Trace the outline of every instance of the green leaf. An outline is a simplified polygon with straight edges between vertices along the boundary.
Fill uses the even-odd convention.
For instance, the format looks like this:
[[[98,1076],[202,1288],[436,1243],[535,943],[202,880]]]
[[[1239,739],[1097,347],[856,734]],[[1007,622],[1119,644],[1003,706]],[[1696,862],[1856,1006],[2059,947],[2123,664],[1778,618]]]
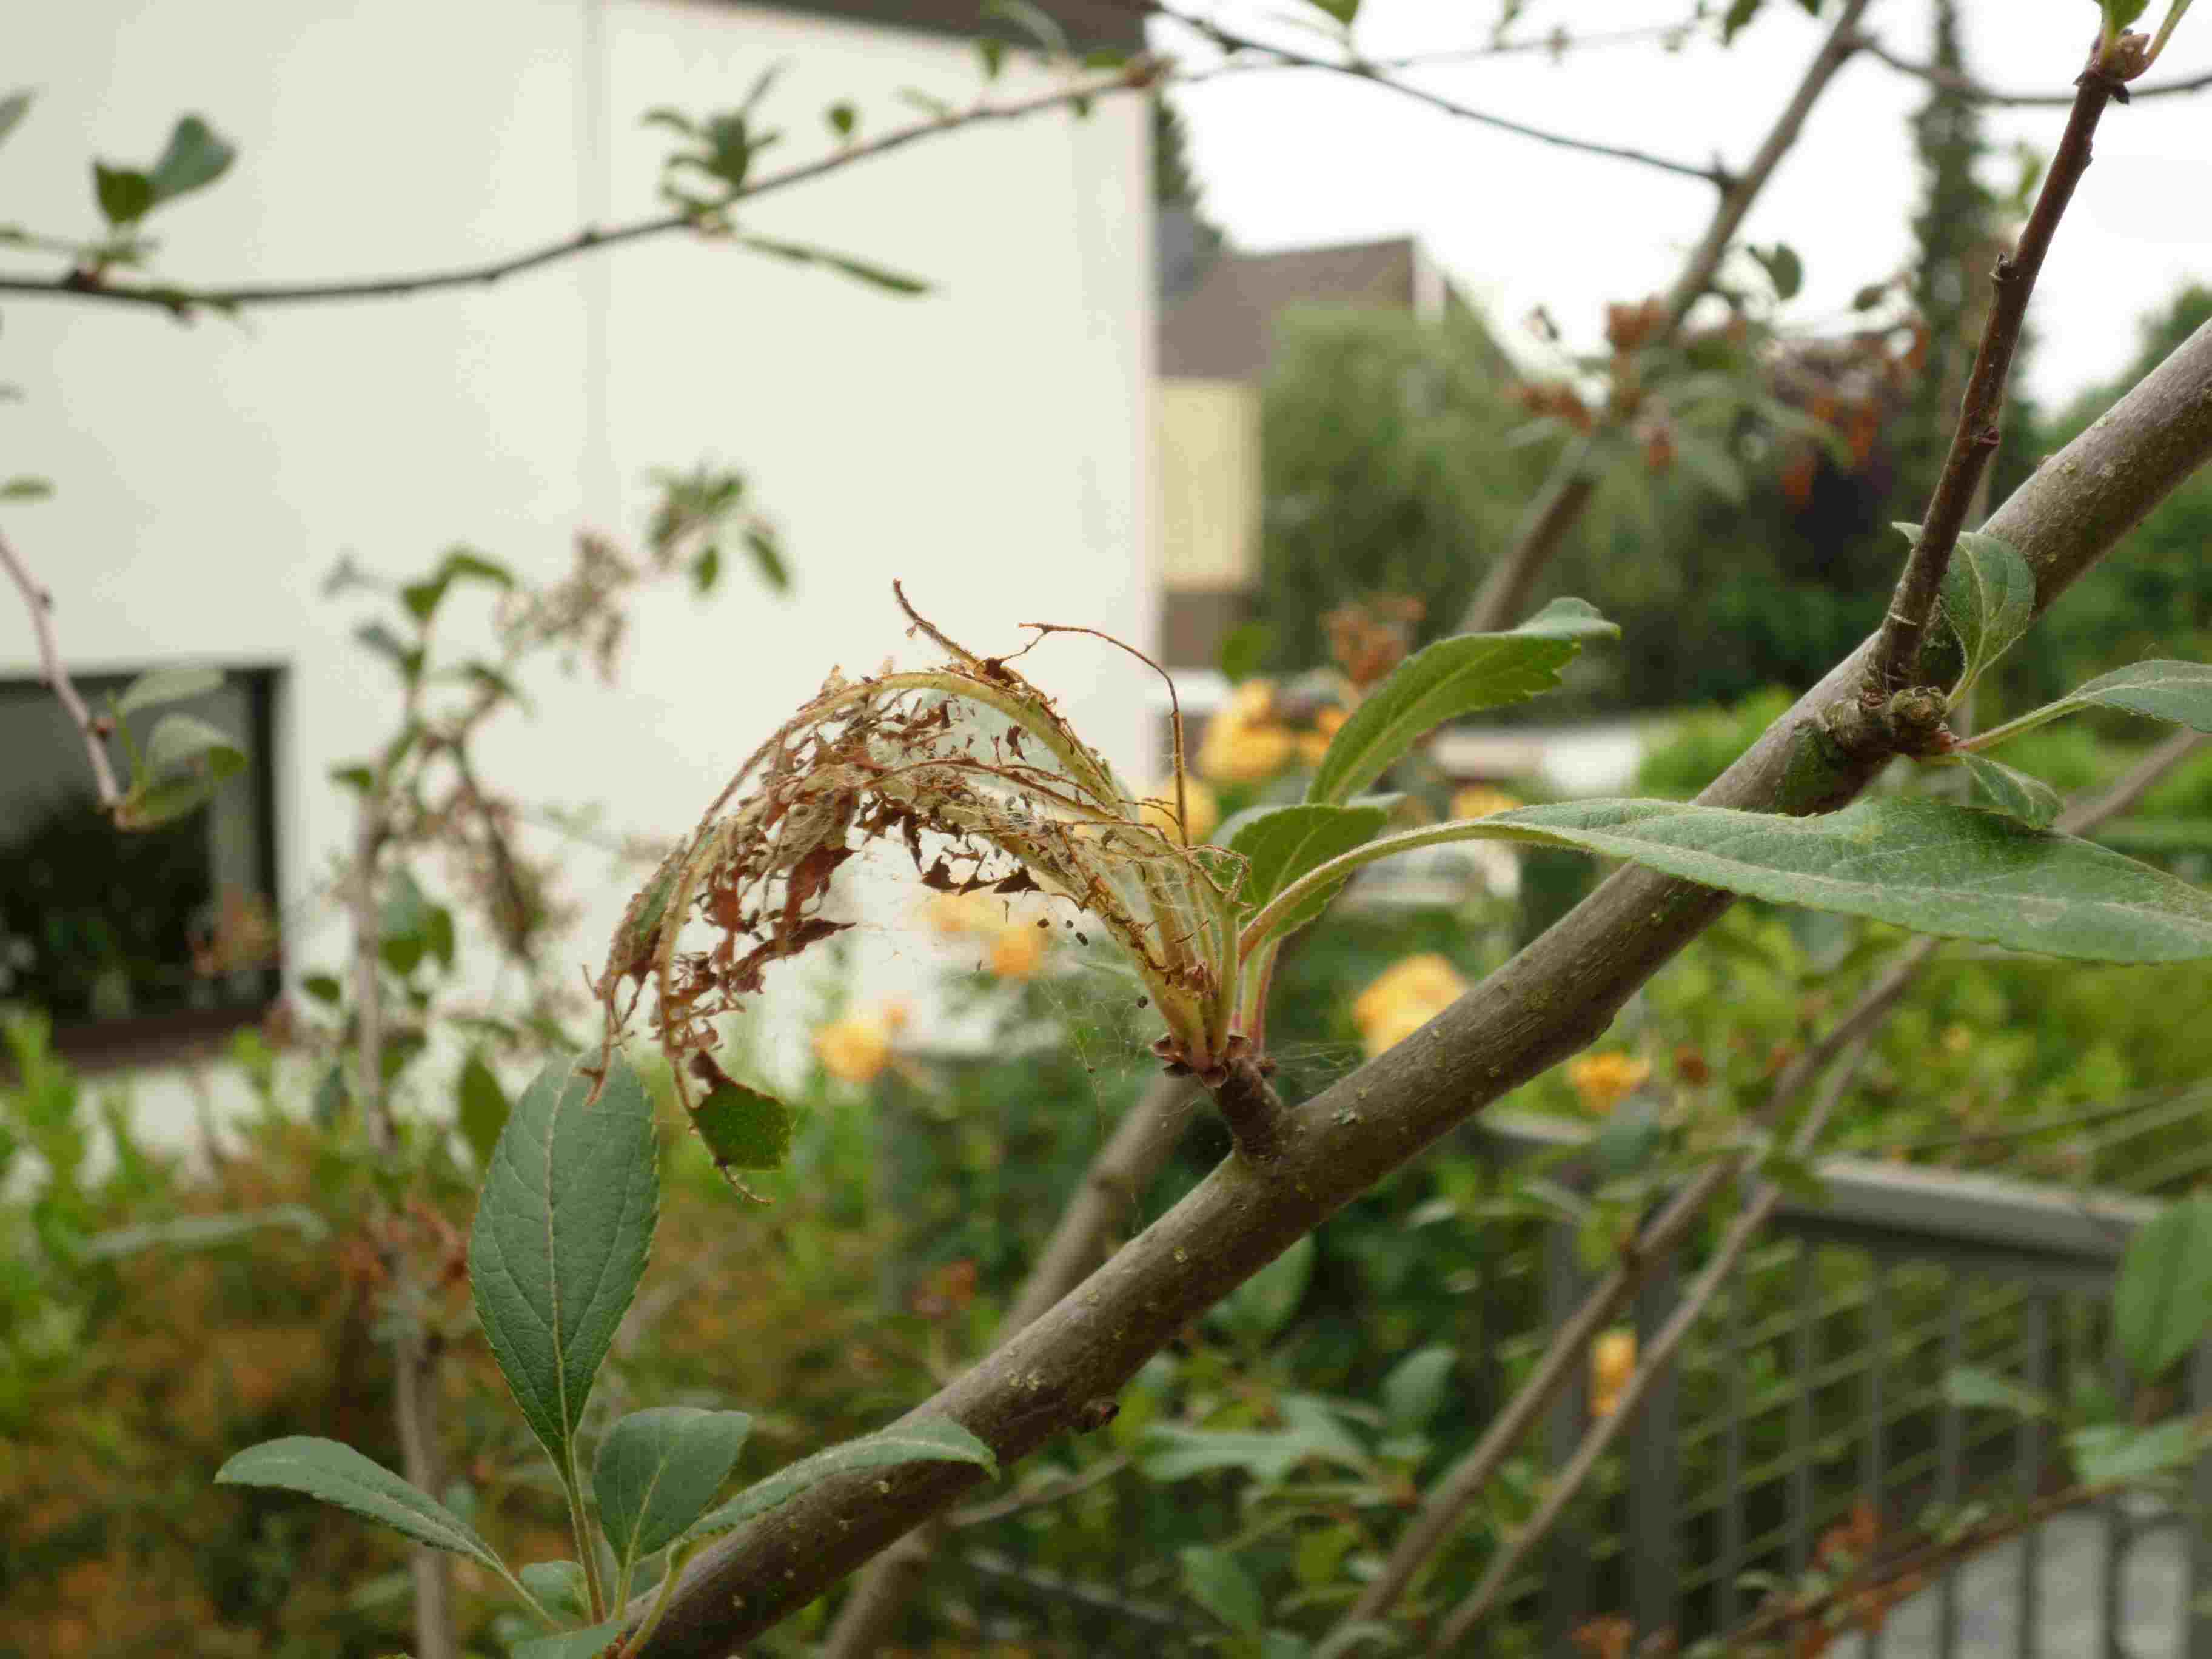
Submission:
[[[744,533],[744,540],[759,573],[773,591],[780,593],[787,592],[791,586],[791,576],[775,533],[763,526],[747,527]]]
[[[703,547],[690,567],[696,595],[703,597],[711,592],[719,577],[720,568],[720,547],[711,543]]]
[[[1609,1179],[1624,1177],[1641,1171],[1664,1142],[1666,1131],[1645,1102],[1624,1101],[1607,1115],[1591,1143],[1592,1153],[1601,1173]]]
[[[781,1169],[787,1160],[796,1118],[791,1108],[781,1100],[723,1077],[720,1077],[692,1112],[693,1125],[718,1168],[751,1170]]]
[[[666,1406],[633,1413],[611,1428],[600,1445],[594,1468],[594,1492],[603,1529],[616,1555],[619,1575],[626,1576],[639,1559],[666,1547],[706,1512],[727,1479],[749,1433],[752,1419],[746,1413]]]
[[[1747,245],[1747,252],[1765,272],[1778,300],[1786,301],[1795,297],[1802,287],[1803,266],[1800,256],[1787,244],[1778,242],[1770,250]]]
[[[1373,781],[1433,727],[1474,711],[1522,701],[1558,686],[1559,670],[1591,636],[1617,636],[1619,629],[1579,599],[1557,599],[1530,621],[1505,634],[1462,635],[1434,643],[1408,659],[1366,696],[1336,732],[1307,791],[1310,801],[1341,804]]]
[[[515,578],[506,567],[465,548],[450,550],[429,577],[400,588],[402,603],[419,624],[426,624],[431,620],[447,592],[456,580],[475,580],[505,590],[513,590]]]
[[[337,1122],[349,1098],[348,1083],[343,1066],[334,1062],[325,1069],[317,1085],[311,1100],[311,1120],[318,1128],[328,1129]]]
[[[1277,633],[1273,626],[1263,621],[1247,621],[1232,627],[1223,638],[1218,652],[1218,665],[1224,677],[1232,683],[1239,683],[1261,672],[1273,649]]]
[[[150,1249],[187,1250],[215,1248],[271,1228],[288,1228],[312,1244],[328,1237],[330,1227],[319,1212],[301,1204],[283,1204],[257,1210],[186,1216],[167,1221],[110,1230],[92,1236],[79,1248],[79,1259],[87,1262],[120,1259]]]
[[[1209,1547],[1186,1547],[1179,1552],[1183,1583],[1191,1597],[1209,1613],[1241,1634],[1257,1635],[1265,1618],[1265,1607],[1259,1588],[1227,1550]]]
[[[657,1194],[653,1112],[645,1091],[627,1062],[616,1054],[597,1093],[581,1056],[549,1062],[515,1103],[487,1172],[471,1240],[470,1270],[475,1304],[485,1336],[525,1418],[565,1477],[573,1466],[574,1438],[595,1376],[641,1277],[654,1226]]]
[[[1850,303],[1851,310],[1859,313],[1869,311],[1880,305],[1889,291],[1889,284],[1885,282],[1864,285],[1855,292]]]
[[[51,481],[42,477],[25,475],[13,477],[0,483],[0,500],[13,501],[33,501],[48,498],[54,493]]]
[[[145,173],[131,168],[113,167],[96,161],[93,163],[96,200],[102,213],[111,225],[118,228],[135,222],[149,210],[155,200],[152,183]]]
[[[185,816],[204,804],[222,783],[245,769],[247,757],[225,732],[193,715],[171,713],[157,722],[145,748],[145,774],[135,781],[115,816],[118,826],[126,830],[144,830]]]
[[[589,1616],[587,1579],[580,1565],[569,1559],[534,1563],[520,1569],[517,1576],[524,1589],[550,1613],[557,1616],[575,1619]]]
[[[499,1079],[480,1053],[472,1051],[465,1059],[457,1084],[459,1126],[479,1170],[489,1170],[498,1141],[512,1109]]]
[[[747,234],[735,239],[744,246],[799,264],[820,264],[884,291],[911,296],[928,292],[932,285],[926,281],[856,258],[803,245]]]
[[[1733,0],[1723,22],[1723,44],[1731,44],[1736,33],[1753,21],[1763,3],[1763,0]]]
[[[1387,807],[1306,804],[1275,808],[1262,808],[1241,815],[1230,827],[1226,845],[1246,860],[1236,901],[1241,911],[1255,911],[1273,899],[1288,884],[1320,865],[1372,840],[1387,823],[1390,811]],[[1285,919],[1283,932],[1292,931],[1319,915],[1341,883],[1318,890]]]
[[[311,974],[303,977],[301,982],[302,990],[310,997],[328,1006],[335,1006],[340,1001],[343,993],[339,981],[333,975],[327,974]]]
[[[2057,1407],[2046,1396],[1990,1372],[1975,1368],[1961,1367],[1952,1370],[1944,1379],[1945,1398],[1961,1407],[1996,1409],[2031,1419],[2052,1416]]]
[[[252,1446],[232,1456],[215,1475],[216,1483],[283,1489],[300,1492],[390,1528],[419,1543],[475,1559],[504,1578],[507,1570],[491,1548],[465,1522],[428,1495],[348,1445],[314,1437],[289,1437]]]
[[[2147,1382],[2159,1376],[2203,1339],[2212,1324],[2212,1200],[2200,1197],[2172,1204],[2136,1233],[2124,1254],[2114,1287],[2113,1316],[2116,1338],[2136,1377]]]
[[[1310,3],[1342,25],[1348,27],[1356,21],[1362,0],[1310,0]]]
[[[236,157],[235,148],[215,132],[198,115],[186,115],[178,121],[161,156],[155,161],[149,180],[152,194],[149,207],[207,187],[228,170]]]
[[[998,1461],[989,1446],[959,1425],[945,1419],[930,1419],[889,1428],[868,1437],[835,1446],[795,1463],[759,1482],[690,1528],[684,1537],[693,1540],[731,1530],[830,1476],[852,1470],[891,1467],[914,1462],[953,1462],[976,1464],[995,1475]]]
[[[2212,666],[2172,659],[2146,659],[2086,683],[2067,696],[1989,731],[1975,740],[1978,748],[1989,747],[2090,706],[2107,707],[2212,733]]]
[[[2057,791],[2045,782],[1981,755],[1968,753],[1957,757],[1971,776],[1974,802],[2018,819],[2034,829],[2045,829],[2058,817],[2062,804]]]
[[[2095,0],[2105,17],[2108,32],[2115,34],[2125,28],[2141,16],[2148,8],[2150,0]]]
[[[155,671],[138,678],[123,692],[116,705],[116,713],[125,715],[145,708],[200,696],[222,687],[224,675],[214,669],[179,667]]]
[[[1286,1324],[1304,1299],[1311,1277],[1316,1253],[1315,1241],[1310,1233],[1304,1236],[1217,1304],[1212,1316],[1228,1328],[1261,1341],[1273,1336]]]
[[[432,945],[432,905],[409,871],[403,867],[392,872],[380,908],[379,950],[385,963],[403,976],[413,972]]]
[[[2094,1425],[2077,1429],[2065,1437],[2078,1478],[2083,1484],[2101,1486],[2135,1483],[2176,1468],[2191,1461],[2196,1454],[2196,1437],[2190,1422],[2172,1420],[2148,1427],[2116,1423]]]
[[[2037,583],[2032,568],[2015,549],[1998,537],[1979,532],[1960,532],[1948,563],[1940,593],[1941,610],[1965,657],[1965,670],[1950,698],[1954,708],[1988,668],[2025,634],[2033,621]],[[1917,548],[1922,533],[1918,525],[1899,522],[1894,526]]]
[[[0,143],[3,143],[27,113],[35,95],[32,89],[24,88],[0,99]]]
[[[390,661],[405,683],[412,684],[421,678],[425,655],[422,648],[408,645],[381,622],[368,622],[356,629],[355,637],[363,646]]]
[[[858,116],[856,108],[851,102],[840,100],[829,106],[825,112],[825,118],[833,132],[842,140],[850,140],[857,130]]]
[[[984,0],[980,13],[984,19],[1004,21],[1030,37],[1037,46],[1048,54],[1066,56],[1072,51],[1067,35],[1059,21],[1031,0]]]
[[[510,1650],[512,1659],[599,1659],[611,1642],[621,1634],[628,1618],[623,1614],[587,1628],[532,1638],[515,1644]]]
[[[1678,425],[1674,430],[1673,440],[1677,460],[1703,483],[1732,504],[1741,505],[1747,498],[1747,486],[1741,469],[1723,445],[1708,440],[1699,434]]]
[[[1401,1432],[1413,1432],[1425,1427],[1442,1407],[1458,1356],[1453,1347],[1439,1344],[1422,1347],[1395,1366],[1382,1382],[1381,1400],[1389,1426]]]

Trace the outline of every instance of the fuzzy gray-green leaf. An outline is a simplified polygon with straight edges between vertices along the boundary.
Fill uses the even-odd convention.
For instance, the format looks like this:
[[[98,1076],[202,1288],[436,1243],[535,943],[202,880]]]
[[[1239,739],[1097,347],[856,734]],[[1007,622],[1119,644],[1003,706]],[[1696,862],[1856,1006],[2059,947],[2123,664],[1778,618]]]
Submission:
[[[1438,641],[1412,656],[1365,696],[1331,740],[1308,790],[1309,801],[1341,804],[1366,787],[1437,726],[1477,710],[1519,702],[1558,686],[1559,671],[1589,638],[1617,635],[1619,629],[1580,599],[1559,599],[1518,629],[1503,634],[1467,635]]]
[[[1941,591],[1942,611],[1966,659],[1962,678],[1953,691],[1954,702],[1963,696],[1985,670],[2024,634],[2033,621],[2037,584],[2032,568],[2015,549],[1998,537],[1981,532],[1960,532],[1948,567]],[[1918,525],[1896,525],[1917,547],[1921,532]]]
[[[995,1474],[997,1461],[989,1446],[957,1424],[945,1419],[931,1419],[894,1426],[876,1434],[836,1446],[799,1462],[758,1482],[690,1528],[684,1536],[695,1539],[732,1530],[756,1516],[765,1513],[821,1480],[849,1470],[887,1467],[915,1462],[957,1462],[975,1464]]]
[[[1306,804],[1258,811],[1243,817],[1227,844],[1247,861],[1236,898],[1240,910],[1257,910],[1305,872],[1373,839],[1389,820],[1390,809],[1382,806]],[[1330,887],[1285,918],[1284,932],[1291,931],[1317,915],[1337,889]]]
[[[348,1445],[328,1439],[300,1435],[263,1443],[235,1454],[216,1472],[216,1483],[276,1488],[300,1492],[389,1527],[421,1544],[472,1559],[503,1576],[505,1570],[493,1549],[465,1522],[428,1494]]]
[[[597,1094],[581,1057],[550,1061],[515,1103],[494,1152],[471,1233],[470,1265],[474,1300],[488,1340],[524,1416],[564,1475],[569,1466],[573,1437],[594,1379],[643,1272],[655,1220],[657,1194],[652,1108],[636,1075],[617,1054]]]
[[[621,1633],[627,1621],[627,1615],[613,1618],[593,1626],[532,1638],[516,1644],[511,1650],[511,1659],[597,1659]]]
[[[594,1490],[602,1526],[624,1573],[638,1559],[664,1548],[707,1511],[729,1475],[748,1435],[752,1419],[745,1413],[666,1406],[635,1412],[612,1426],[601,1443],[594,1468]]]
[[[1957,757],[1971,776],[1974,803],[2014,817],[2035,829],[2045,829],[2058,817],[2062,804],[2057,791],[2044,781],[1981,755],[1968,754]]]
[[[2198,1198],[2174,1203],[2141,1229],[2130,1243],[2113,1287],[2114,1334],[2131,1370],[2140,1381],[2151,1381],[2178,1360],[2212,1328],[2212,1200]]]
[[[2085,683],[2068,696],[1990,730],[1978,741],[1989,747],[2089,706],[2106,707],[2185,726],[2199,732],[2212,732],[2212,666],[2175,659],[2146,659]]]

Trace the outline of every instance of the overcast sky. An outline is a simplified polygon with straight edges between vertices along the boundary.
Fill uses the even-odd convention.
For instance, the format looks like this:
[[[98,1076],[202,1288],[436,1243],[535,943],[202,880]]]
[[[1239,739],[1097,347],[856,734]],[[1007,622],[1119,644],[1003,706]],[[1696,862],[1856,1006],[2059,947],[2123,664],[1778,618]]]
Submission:
[[[1207,211],[1242,247],[1261,250],[1411,234],[1510,332],[1540,300],[1583,345],[1594,342],[1603,302],[1663,289],[1711,211],[1711,187],[1645,167],[1574,155],[1476,126],[1339,75],[1270,72],[1220,78],[1179,94]],[[2186,281],[2212,282],[2212,90],[2108,110],[2092,167],[2062,228],[2035,297],[2040,343],[2027,375],[2038,397],[2059,398],[2113,373],[2133,346],[2135,321]],[[1420,82],[1464,103],[1539,125],[1693,161],[1746,161],[1790,94],[1824,31],[1790,0],[1771,0],[1755,24],[1728,51],[1704,40],[1671,56],[1653,45],[1593,49],[1565,59],[1505,56],[1423,70]],[[1863,56],[1842,71],[1745,226],[1754,242],[1788,241],[1805,260],[1807,283],[1790,316],[1808,321],[1843,313],[1853,291],[1906,262],[1917,185],[1906,118],[1925,95],[1922,84]],[[1987,84],[2015,90],[2064,89],[2081,64],[2098,16],[2093,0],[1964,0],[1970,69]],[[1377,58],[1437,52],[1480,42],[1497,13],[1496,0],[1366,0],[1358,25],[1361,50]],[[1681,17],[1688,0],[1533,0],[1526,15],[1536,29],[1613,30]],[[1866,25],[1901,56],[1928,57],[1931,0],[1875,0]],[[2000,149],[2025,139],[2047,155],[2063,127],[2064,109],[1990,109],[1988,132]],[[2145,85],[2212,70],[2212,15],[2191,15]],[[1285,9],[1267,0],[1218,0],[1212,15],[1242,26]]]

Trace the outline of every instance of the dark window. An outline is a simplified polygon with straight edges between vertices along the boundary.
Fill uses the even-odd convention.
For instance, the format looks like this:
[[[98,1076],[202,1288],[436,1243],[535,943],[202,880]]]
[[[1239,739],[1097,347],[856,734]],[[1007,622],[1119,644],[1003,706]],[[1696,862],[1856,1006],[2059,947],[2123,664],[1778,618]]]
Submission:
[[[124,834],[99,810],[81,734],[41,679],[0,680],[0,1002],[46,1012],[65,1052],[81,1060],[118,1063],[171,1056],[258,1018],[277,995],[273,712],[281,670],[228,669],[224,685],[196,699],[133,713],[128,725],[139,744],[164,714],[189,713],[234,735],[249,761],[198,812],[149,830]],[[136,672],[76,676],[76,685],[96,713],[136,677]],[[109,741],[118,778],[128,777],[120,740]]]

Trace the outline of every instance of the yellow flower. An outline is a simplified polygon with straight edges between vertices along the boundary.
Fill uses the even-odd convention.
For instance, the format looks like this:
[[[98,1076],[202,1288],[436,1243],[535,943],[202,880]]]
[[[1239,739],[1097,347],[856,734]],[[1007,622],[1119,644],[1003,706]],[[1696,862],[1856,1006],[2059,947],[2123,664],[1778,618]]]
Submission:
[[[1946,1053],[1955,1057],[1966,1054],[1972,1047],[1973,1036],[1971,1030],[1963,1024],[1955,1024],[1945,1030],[1941,1042]]]
[[[1187,830],[1188,841],[1194,844],[1204,840],[1219,823],[1218,802],[1211,789],[1198,778],[1186,775],[1184,781],[1184,806],[1188,819]],[[1149,786],[1139,793],[1139,815],[1144,822],[1173,841],[1176,837],[1174,782],[1170,781]]]
[[[1005,928],[993,941],[988,959],[989,970],[1000,978],[1022,980],[1033,976],[1042,963],[1046,951],[1047,930],[1033,926]]]
[[[812,1047],[823,1068],[840,1081],[865,1085],[878,1076],[890,1059],[891,1035],[896,1024],[903,1023],[904,1010],[854,1014],[817,1028],[812,1035]]]
[[[1474,818],[1522,806],[1525,803],[1507,793],[1486,785],[1469,785],[1455,792],[1450,803],[1450,816],[1455,819]]]
[[[994,933],[1005,925],[1006,900],[981,890],[961,893],[939,893],[930,898],[924,909],[929,928],[941,938],[952,939]]]
[[[1618,1328],[1599,1334],[1593,1341],[1590,1356],[1589,1408],[1593,1416],[1603,1418],[1614,1412],[1635,1371],[1638,1360],[1637,1336],[1632,1328]]]
[[[1401,960],[1367,986],[1352,1005],[1352,1014],[1370,1057],[1378,1054],[1419,1028],[1466,991],[1468,984],[1446,958],[1433,953],[1424,953]]]
[[[1617,1050],[1583,1056],[1568,1063],[1566,1076],[1587,1111],[1601,1115],[1608,1112],[1648,1079],[1651,1071],[1650,1062]]]
[[[1271,718],[1275,689],[1267,679],[1252,679],[1239,686],[1227,706],[1207,721],[1196,763],[1199,770],[1218,782],[1249,782],[1265,780],[1289,764],[1297,750],[1296,733]]]

